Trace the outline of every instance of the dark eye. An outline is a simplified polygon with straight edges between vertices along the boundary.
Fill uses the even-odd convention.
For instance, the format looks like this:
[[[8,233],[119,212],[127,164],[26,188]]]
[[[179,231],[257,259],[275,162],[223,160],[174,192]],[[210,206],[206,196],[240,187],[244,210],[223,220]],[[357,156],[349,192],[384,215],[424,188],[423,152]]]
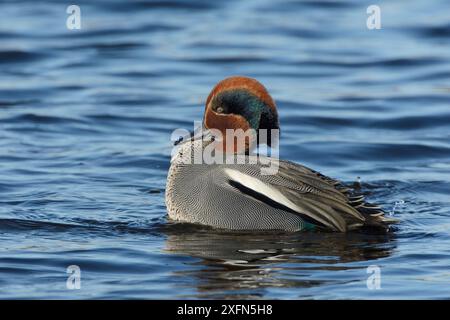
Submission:
[[[216,112],[219,113],[223,113],[224,111],[224,109],[220,106],[216,108]]]

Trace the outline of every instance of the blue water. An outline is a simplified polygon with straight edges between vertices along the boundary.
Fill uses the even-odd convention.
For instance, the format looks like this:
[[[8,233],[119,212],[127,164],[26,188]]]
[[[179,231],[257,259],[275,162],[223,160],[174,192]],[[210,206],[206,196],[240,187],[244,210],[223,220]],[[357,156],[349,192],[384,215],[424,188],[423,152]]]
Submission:
[[[66,1],[2,1],[0,5],[0,299],[211,298],[341,299],[424,298],[450,298],[450,4],[448,0],[316,1],[180,1],[75,1],[81,8],[82,30],[67,30]],[[298,162],[351,184],[360,178],[362,192],[401,221],[388,235],[314,233],[286,234],[236,234],[168,223],[163,197],[171,150],[170,135],[177,128],[193,129],[193,121],[202,119],[203,103],[214,83],[234,73],[258,78],[269,90],[278,104],[281,121],[281,157]],[[377,3],[381,8],[382,30],[366,29],[366,7]],[[81,290],[68,290],[66,267],[77,264],[81,270]],[[367,289],[368,265],[380,268],[381,289]]]

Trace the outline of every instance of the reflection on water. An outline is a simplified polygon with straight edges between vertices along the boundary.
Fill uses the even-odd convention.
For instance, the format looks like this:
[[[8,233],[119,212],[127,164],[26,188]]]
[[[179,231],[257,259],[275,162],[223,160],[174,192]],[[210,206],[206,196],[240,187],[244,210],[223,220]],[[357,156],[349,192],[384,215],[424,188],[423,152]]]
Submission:
[[[347,282],[346,278],[340,279],[338,274],[333,278],[316,280],[311,278],[311,274],[315,272],[334,272],[355,269],[360,270],[361,279],[367,278],[365,264],[352,266],[352,262],[368,262],[389,256],[395,248],[395,234],[391,232],[383,235],[377,234],[371,235],[356,233],[345,234],[331,233],[275,233],[271,232],[261,233],[242,233],[221,231],[187,225],[170,228],[165,231],[167,237],[164,248],[166,252],[185,255],[200,259],[192,263],[196,268],[192,270],[174,271],[172,275],[189,279],[189,283],[195,283],[198,291],[197,297],[232,298],[255,298],[265,296],[254,292],[268,287],[279,288],[307,288],[332,283]],[[246,289],[252,289],[251,293],[243,294]]]

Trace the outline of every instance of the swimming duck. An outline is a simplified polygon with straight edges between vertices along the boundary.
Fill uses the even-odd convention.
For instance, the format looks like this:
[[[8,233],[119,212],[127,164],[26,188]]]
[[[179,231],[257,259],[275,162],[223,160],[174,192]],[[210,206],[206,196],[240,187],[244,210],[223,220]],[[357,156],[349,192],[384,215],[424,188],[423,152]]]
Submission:
[[[167,180],[166,193],[166,203],[169,218],[178,221],[210,226],[215,228],[235,230],[280,230],[284,231],[323,230],[342,232],[368,227],[387,230],[388,225],[395,220],[385,216],[383,210],[379,206],[367,203],[362,195],[357,195],[342,183],[304,166],[288,161],[252,153],[257,146],[261,144],[259,139],[251,135],[242,144],[226,144],[226,130],[255,130],[266,129],[272,131],[279,129],[278,114],[276,104],[264,86],[255,79],[241,76],[233,76],[220,81],[211,91],[206,101],[202,128],[195,133],[176,142],[177,148],[172,158]],[[210,163],[193,161],[195,152],[204,150],[207,148],[224,157],[225,161]],[[263,174],[262,168],[271,164],[278,170],[273,174]],[[269,134],[265,142],[269,147],[274,145],[273,136]],[[224,134],[221,139],[216,139],[212,131]],[[231,156],[234,162],[226,162]]]

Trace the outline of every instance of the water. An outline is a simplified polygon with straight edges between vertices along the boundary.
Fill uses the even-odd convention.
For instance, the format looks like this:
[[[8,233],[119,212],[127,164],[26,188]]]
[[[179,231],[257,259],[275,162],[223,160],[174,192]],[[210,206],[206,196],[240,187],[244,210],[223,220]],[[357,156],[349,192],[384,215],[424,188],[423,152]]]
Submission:
[[[82,30],[66,29],[66,3],[54,1],[2,1],[0,12],[0,298],[106,299],[111,298],[240,298],[314,299],[450,298],[450,128],[450,5],[448,1],[381,1],[382,30],[366,29],[366,9],[373,1],[178,1],[78,1],[82,16]],[[340,234],[235,234],[168,223],[163,197],[170,155],[170,133],[177,128],[192,129],[194,120],[201,120],[205,98],[216,82],[234,73],[255,77],[268,87],[277,102],[281,119],[281,157],[301,163],[351,184],[360,177],[363,192],[401,220],[400,224],[388,235]],[[66,289],[66,267],[77,264],[81,269],[81,290]],[[367,289],[367,267],[373,265],[381,269],[381,290]]]

